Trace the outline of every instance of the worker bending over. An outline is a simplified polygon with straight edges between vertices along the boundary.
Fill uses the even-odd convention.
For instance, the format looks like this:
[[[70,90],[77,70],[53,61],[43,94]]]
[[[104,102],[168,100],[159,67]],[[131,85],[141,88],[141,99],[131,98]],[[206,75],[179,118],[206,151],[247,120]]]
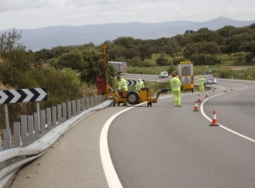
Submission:
[[[172,92],[174,100],[174,103],[175,107],[181,107],[181,84],[180,79],[176,77],[176,73],[172,73],[172,79],[170,81],[170,85]]]
[[[122,78],[119,76],[117,76],[118,84],[118,90],[124,91],[128,91],[128,88],[126,80]]]
[[[140,79],[142,78],[139,78],[137,83],[136,84],[136,89],[137,91],[142,90],[140,89],[145,87],[144,82]]]

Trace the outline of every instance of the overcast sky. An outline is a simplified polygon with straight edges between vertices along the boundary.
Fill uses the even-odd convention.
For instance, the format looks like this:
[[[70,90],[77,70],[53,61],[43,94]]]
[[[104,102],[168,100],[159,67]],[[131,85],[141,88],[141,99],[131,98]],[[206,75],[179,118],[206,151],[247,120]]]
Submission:
[[[0,0],[0,30],[13,29],[29,29],[40,28],[50,26],[58,26],[62,25],[71,26],[76,26],[96,24],[115,23],[139,22],[146,23],[155,23],[167,21],[177,21],[181,20],[196,21],[207,21],[221,16],[242,21],[246,21],[255,20],[255,0]]]

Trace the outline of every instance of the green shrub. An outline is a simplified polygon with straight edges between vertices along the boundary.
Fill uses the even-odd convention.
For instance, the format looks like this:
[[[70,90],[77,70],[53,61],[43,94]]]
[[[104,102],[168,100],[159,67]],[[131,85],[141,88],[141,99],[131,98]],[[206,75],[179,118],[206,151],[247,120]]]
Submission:
[[[245,61],[247,64],[251,64],[253,58],[253,54],[251,53],[249,53],[245,55]]]
[[[232,75],[231,72],[227,71],[221,71],[223,72],[219,72],[220,78],[231,78]]]
[[[165,58],[165,55],[161,55],[160,57],[156,59],[156,63],[160,66],[170,65],[169,64],[169,62],[167,58]]]
[[[247,75],[246,78],[246,80],[254,80],[254,77],[250,75]]]

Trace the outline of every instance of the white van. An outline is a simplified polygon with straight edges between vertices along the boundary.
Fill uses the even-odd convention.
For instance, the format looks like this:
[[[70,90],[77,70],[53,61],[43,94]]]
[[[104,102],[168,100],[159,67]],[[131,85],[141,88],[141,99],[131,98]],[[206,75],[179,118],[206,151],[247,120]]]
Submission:
[[[164,72],[160,72],[159,78],[168,78],[169,76],[168,72],[166,71],[162,71]]]

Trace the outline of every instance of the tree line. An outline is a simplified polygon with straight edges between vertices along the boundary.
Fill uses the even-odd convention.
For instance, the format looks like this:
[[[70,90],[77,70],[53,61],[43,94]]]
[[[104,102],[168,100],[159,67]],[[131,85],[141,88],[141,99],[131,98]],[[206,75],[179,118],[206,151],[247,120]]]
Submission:
[[[63,64],[63,59],[62,55],[67,53],[78,54],[79,51],[93,49],[100,52],[103,44],[108,46],[108,58],[112,61],[127,61],[129,66],[150,66],[147,60],[151,58],[153,54],[160,54],[156,61],[158,65],[177,65],[180,61],[187,60],[191,60],[196,65],[209,65],[220,64],[221,60],[217,58],[217,55],[222,54],[228,54],[230,59],[232,58],[232,54],[237,53],[246,53],[243,64],[251,64],[255,54],[255,23],[249,26],[237,28],[232,26],[226,26],[215,31],[210,30],[207,28],[202,28],[197,31],[187,30],[184,34],[180,34],[169,38],[162,38],[151,40],[134,39],[133,37],[120,37],[112,41],[106,41],[102,44],[98,46],[96,46],[92,43],[79,46],[55,47],[50,50],[45,49],[35,52],[36,60],[45,62],[53,58],[56,58],[55,64]],[[170,56],[173,60],[170,62],[166,56]],[[182,53],[182,58],[176,58]],[[68,60],[66,56],[64,60]],[[70,58],[68,61],[72,61]]]
[[[177,65],[180,61],[191,60],[194,65],[209,65],[220,64],[221,60],[217,58],[217,54],[228,54],[231,59],[232,54],[245,52],[244,62],[250,64],[255,55],[255,23],[249,26],[237,28],[232,26],[226,26],[215,31],[210,30],[207,28],[202,28],[197,31],[187,30],[184,34],[180,34],[172,37],[146,40],[138,39],[131,37],[119,37],[112,41],[107,41],[97,46],[92,43],[76,46],[58,46],[51,49],[42,49],[38,51],[26,50],[26,46],[18,42],[22,37],[22,32],[18,33],[14,28],[10,33],[5,33],[0,36],[0,82],[8,89],[10,88],[17,89],[39,87],[47,87],[49,99],[41,103],[42,108],[55,105],[61,102],[76,99],[84,96],[84,88],[95,83],[95,76],[103,73],[102,67],[103,63],[101,57],[103,44],[107,46],[107,55],[109,61],[127,61],[129,66],[152,66],[147,60],[151,58],[153,54],[160,54],[156,61],[158,65]],[[10,118],[12,122],[21,114],[30,114],[36,111],[34,103],[26,103],[24,104],[10,104],[9,108],[12,113]],[[111,75],[116,75],[116,71],[113,67],[109,65],[108,70]],[[4,122],[3,111],[1,107],[0,122]],[[169,61],[167,57],[171,57],[173,61]],[[182,53],[182,58],[178,57]],[[45,63],[48,66],[44,67]]]

